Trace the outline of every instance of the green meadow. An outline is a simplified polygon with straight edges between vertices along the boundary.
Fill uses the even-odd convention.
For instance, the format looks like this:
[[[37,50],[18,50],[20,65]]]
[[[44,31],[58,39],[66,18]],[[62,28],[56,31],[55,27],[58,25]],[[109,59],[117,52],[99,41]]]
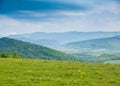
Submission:
[[[0,58],[0,86],[120,86],[120,65],[114,64],[101,64],[85,63],[77,62],[61,61],[57,61],[49,60],[51,61],[46,60],[30,59],[22,59],[4,58]]]

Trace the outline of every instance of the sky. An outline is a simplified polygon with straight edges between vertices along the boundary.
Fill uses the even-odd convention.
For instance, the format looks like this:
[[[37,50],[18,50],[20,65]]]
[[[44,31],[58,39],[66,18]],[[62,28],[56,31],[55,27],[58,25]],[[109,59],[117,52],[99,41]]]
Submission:
[[[119,11],[120,5],[120,0],[0,0],[0,36],[5,36],[15,34],[20,34],[38,32],[57,32],[76,31],[82,32],[95,31],[120,31],[120,9]]]

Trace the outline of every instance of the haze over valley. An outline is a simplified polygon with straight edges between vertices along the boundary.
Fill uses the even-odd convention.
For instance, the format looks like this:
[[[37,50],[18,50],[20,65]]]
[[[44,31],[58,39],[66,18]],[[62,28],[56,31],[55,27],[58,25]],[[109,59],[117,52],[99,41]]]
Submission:
[[[0,86],[119,86],[120,84],[120,8],[120,0],[0,0]]]

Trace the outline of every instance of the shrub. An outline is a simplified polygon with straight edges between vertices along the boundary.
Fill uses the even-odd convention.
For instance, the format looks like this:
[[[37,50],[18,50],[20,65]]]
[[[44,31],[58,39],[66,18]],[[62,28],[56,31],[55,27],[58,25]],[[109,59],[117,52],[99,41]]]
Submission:
[[[19,58],[19,57],[14,51],[12,58]]]
[[[3,53],[1,55],[0,53],[0,58],[10,58],[12,56],[7,55],[9,54]]]

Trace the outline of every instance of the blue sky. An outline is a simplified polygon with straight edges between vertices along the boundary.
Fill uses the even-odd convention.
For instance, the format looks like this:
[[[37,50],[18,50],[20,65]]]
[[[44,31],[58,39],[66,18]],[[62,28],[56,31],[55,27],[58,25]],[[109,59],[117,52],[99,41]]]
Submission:
[[[80,31],[84,32],[93,31],[120,31],[120,9],[119,11],[120,5],[120,0],[0,0],[0,35],[7,36],[5,35],[16,34],[28,33],[37,32],[56,32],[75,31]]]

